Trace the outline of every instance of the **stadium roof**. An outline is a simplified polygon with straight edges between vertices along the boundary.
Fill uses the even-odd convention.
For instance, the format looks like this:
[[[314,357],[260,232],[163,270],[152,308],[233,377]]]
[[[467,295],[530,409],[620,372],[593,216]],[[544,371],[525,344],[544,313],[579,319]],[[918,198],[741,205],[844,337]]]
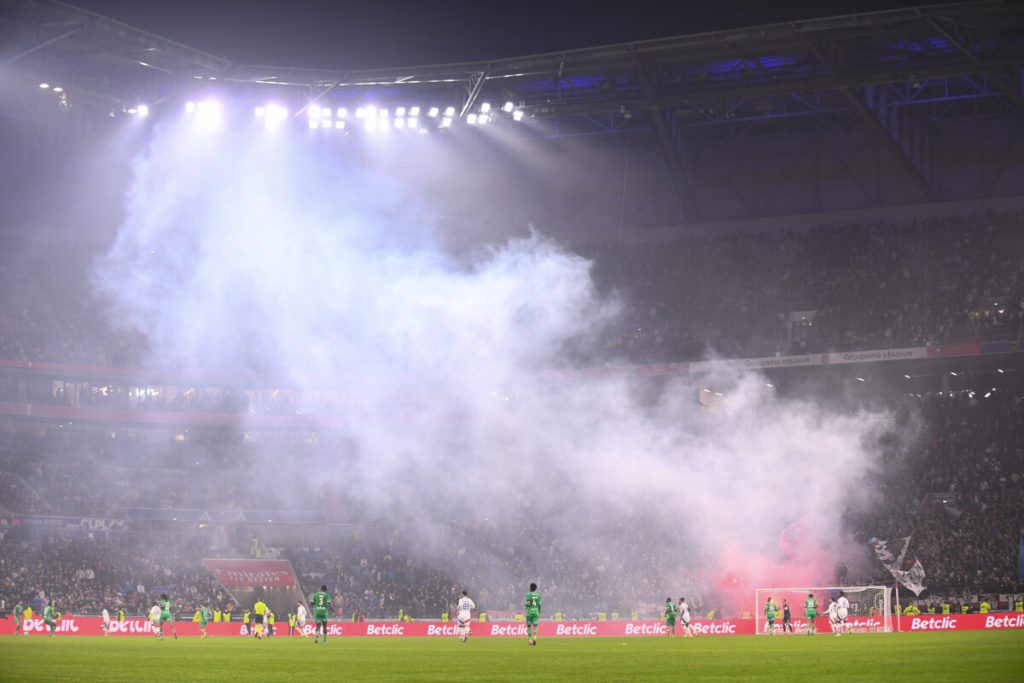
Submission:
[[[196,85],[194,81],[214,79],[237,86],[298,88],[315,94],[326,89],[373,87],[444,90],[446,95],[460,94],[466,111],[480,93],[494,91],[521,100],[536,115],[571,112],[596,113],[626,107],[684,106],[724,91],[759,96],[984,72],[1006,81],[1005,95],[1024,105],[1010,78],[1024,66],[1024,11],[1020,3],[998,0],[916,7],[768,25],[488,61],[351,71],[240,64],[56,0],[30,0],[5,4],[0,36],[8,47],[0,62],[44,79],[56,72],[89,96],[121,101],[147,96],[151,102]]]

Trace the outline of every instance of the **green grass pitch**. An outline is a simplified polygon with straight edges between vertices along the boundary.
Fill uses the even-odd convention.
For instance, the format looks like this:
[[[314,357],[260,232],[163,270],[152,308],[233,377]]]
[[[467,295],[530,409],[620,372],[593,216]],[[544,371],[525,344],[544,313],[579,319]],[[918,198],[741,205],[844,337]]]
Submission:
[[[660,638],[549,638],[530,648],[524,639],[479,638],[463,645],[454,638],[334,638],[325,647],[308,640],[280,638],[261,641],[240,638],[156,640],[146,637],[0,637],[0,681],[115,681],[155,683],[163,681],[446,681],[633,681],[656,680],[703,681],[904,681],[916,683],[1024,681],[1024,631],[983,632],[849,635],[837,638],[831,636]]]

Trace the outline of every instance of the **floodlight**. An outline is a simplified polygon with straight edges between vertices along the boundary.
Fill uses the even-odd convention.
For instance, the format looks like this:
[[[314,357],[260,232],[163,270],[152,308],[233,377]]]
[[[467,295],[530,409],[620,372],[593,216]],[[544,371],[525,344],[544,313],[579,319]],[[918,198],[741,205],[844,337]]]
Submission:
[[[412,106],[409,110],[409,116],[414,117],[418,117],[420,114],[420,107],[418,106]]]
[[[396,117],[404,117],[406,114],[406,107],[402,106],[396,108],[395,113]]]
[[[185,106],[186,113],[195,113],[197,110],[197,106],[195,102],[190,101],[186,103],[186,108]]]
[[[448,128],[451,126],[453,119],[447,116],[442,119],[440,126],[442,128]]]
[[[405,126],[405,119],[403,118],[396,118],[394,122],[395,129],[396,128],[404,128]]]
[[[484,113],[485,114],[490,112],[491,108],[491,106],[489,102],[483,102],[480,107],[480,112]]]
[[[475,113],[469,113],[466,119],[468,124],[473,125],[477,124],[477,114]]]
[[[512,101],[508,101],[504,104],[503,108],[504,112],[509,113],[513,111],[514,107],[514,103]]]
[[[308,125],[309,129],[314,130],[318,129],[320,124],[319,120],[311,118],[308,121]]]
[[[38,87],[45,90],[50,88],[50,85],[46,82],[42,82],[41,84],[40,82]]]
[[[343,107],[339,107],[336,111],[336,118],[343,119],[347,118],[347,109]]]
[[[454,106],[448,106],[445,110],[444,115],[447,117],[454,117],[455,113],[456,110]]]
[[[336,121],[335,122],[335,128],[340,130],[345,128],[345,121],[343,120],[338,120]]]
[[[434,106],[435,107],[431,107],[428,111],[428,116],[432,118],[436,118],[439,115],[440,111],[438,107]]]
[[[321,115],[321,109],[319,105],[315,104],[310,104],[307,110],[308,117],[311,119],[319,119]]]
[[[418,129],[418,118],[415,116],[410,116],[407,120],[407,127],[411,129]]]
[[[489,115],[485,114],[480,114],[477,119],[477,122],[482,125],[487,123],[491,120]]]
[[[389,114],[389,110],[387,108],[383,108],[379,110],[379,118],[384,119],[388,118]]]
[[[356,118],[362,119],[366,116],[366,112],[365,108],[359,106],[356,110]]]
[[[264,118],[266,114],[266,110],[265,107],[259,106],[254,108],[254,114],[256,118]]]
[[[513,113],[513,120],[518,122],[522,120],[524,116],[524,114],[523,110],[515,110]]]
[[[60,93],[65,92],[63,88],[59,86],[54,86],[51,90],[55,93]]]

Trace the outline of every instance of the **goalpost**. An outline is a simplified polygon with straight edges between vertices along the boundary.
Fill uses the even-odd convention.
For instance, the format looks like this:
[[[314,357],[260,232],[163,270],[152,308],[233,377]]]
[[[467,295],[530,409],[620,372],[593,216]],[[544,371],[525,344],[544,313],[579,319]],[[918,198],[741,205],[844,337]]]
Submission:
[[[847,620],[847,632],[892,632],[891,586],[835,586],[821,587],[759,588],[755,590],[755,605],[756,635],[768,635],[768,626],[764,611],[769,596],[776,605],[775,634],[805,633],[809,631],[803,603],[812,593],[818,604],[817,633],[831,634],[832,630],[828,623],[827,610],[830,598],[838,599],[840,590],[844,592],[850,604]],[[791,631],[783,629],[783,602],[788,601],[792,618]]]

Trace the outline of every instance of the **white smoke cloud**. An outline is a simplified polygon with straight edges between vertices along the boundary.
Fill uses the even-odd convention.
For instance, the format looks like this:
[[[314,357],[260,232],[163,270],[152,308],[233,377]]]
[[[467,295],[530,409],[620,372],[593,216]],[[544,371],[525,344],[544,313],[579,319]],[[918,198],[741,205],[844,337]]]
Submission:
[[[144,332],[152,352],[151,363],[202,373],[284,378],[302,389],[339,389],[343,406],[322,417],[322,430],[345,434],[351,447],[331,465],[294,463],[289,477],[329,478],[348,499],[374,514],[415,520],[426,511],[454,509],[453,518],[473,513],[513,526],[527,508],[534,523],[563,539],[560,549],[596,565],[629,551],[639,561],[660,556],[665,564],[654,570],[681,582],[674,567],[704,568],[708,576],[741,575],[744,590],[763,582],[824,582],[844,534],[839,520],[845,508],[862,497],[865,477],[875,467],[880,416],[834,412],[812,401],[779,400],[753,374],[703,377],[726,393],[718,410],[700,408],[698,378],[680,378],[659,386],[621,374],[572,370],[569,349],[593,348],[601,330],[616,319],[620,303],[597,295],[587,261],[539,235],[517,238],[457,258],[444,248],[444,201],[420,193],[406,175],[385,173],[359,154],[347,160],[309,145],[229,130],[211,137],[180,123],[163,126],[135,168],[135,181],[119,238],[94,272],[98,289],[111,303],[115,320]],[[779,531],[801,519],[809,551],[780,570],[775,564]],[[620,587],[629,578],[610,571],[601,581]]]

